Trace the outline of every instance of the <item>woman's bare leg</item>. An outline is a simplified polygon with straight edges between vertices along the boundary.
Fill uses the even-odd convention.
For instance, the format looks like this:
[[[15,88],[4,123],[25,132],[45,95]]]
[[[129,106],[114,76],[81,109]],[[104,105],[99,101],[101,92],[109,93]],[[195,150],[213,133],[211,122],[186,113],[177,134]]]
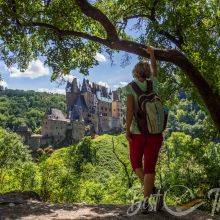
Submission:
[[[144,198],[149,197],[152,192],[154,186],[155,178],[155,173],[151,174],[145,174],[144,177]]]
[[[144,184],[144,173],[143,168],[139,168],[135,169],[135,172],[139,179],[142,185]]]

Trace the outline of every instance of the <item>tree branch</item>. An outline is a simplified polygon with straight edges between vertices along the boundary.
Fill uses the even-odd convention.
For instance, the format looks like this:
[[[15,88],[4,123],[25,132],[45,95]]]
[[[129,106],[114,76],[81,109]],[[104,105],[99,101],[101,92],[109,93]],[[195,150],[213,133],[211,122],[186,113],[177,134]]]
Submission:
[[[58,35],[61,36],[73,36],[82,38],[96,42],[104,45],[109,46],[109,42],[105,39],[95,36],[87,34],[87,33],[75,31],[73,30],[63,30],[51,24],[40,22],[30,22],[21,24],[23,27],[39,27],[52,30],[53,31]]]
[[[124,22],[126,23],[129,19],[140,18],[146,18],[150,20],[156,24],[154,25],[157,25],[159,29],[160,27],[160,26],[157,20],[152,18],[152,15],[138,14],[136,15],[129,16],[123,19]],[[163,30],[158,30],[157,32],[161,35],[165,36],[168,39],[172,42],[179,47],[180,46],[180,42],[178,38],[177,40],[176,37],[172,35],[167,31]]]
[[[176,37],[172,35],[168,32],[164,30],[159,30],[158,33],[166,37],[167,38],[180,48],[182,43],[183,43],[183,39],[178,30],[176,32],[178,38],[176,38]],[[159,28],[160,26],[156,18],[156,7],[159,2],[159,0],[154,0],[153,6],[151,10],[150,20],[155,23]]]
[[[103,13],[97,8],[93,6],[86,0],[75,0],[76,3],[79,7],[83,13],[84,14],[89,17],[99,22],[104,28],[107,34],[107,38],[110,40],[118,40],[118,36],[117,31],[115,27],[107,17],[104,13]]]
[[[159,0],[155,0],[152,7],[149,15],[145,14],[138,14],[129,16],[123,19],[123,20],[126,24],[129,19],[140,18],[146,18],[153,22],[158,28],[158,31],[157,31],[159,34],[164,36],[172,42],[177,46],[180,48],[182,43],[183,43],[183,39],[181,35],[179,30],[176,31],[178,38],[177,38],[168,32],[169,31],[164,30],[160,30],[160,26],[156,18],[156,7],[159,2]]]
[[[156,7],[159,2],[159,0],[155,0],[151,9],[151,15],[150,16],[152,20],[155,19],[156,19]]]
[[[18,27],[22,26],[21,25],[20,22],[18,18],[16,6],[16,4],[15,0],[8,0],[8,4],[11,8],[11,9],[13,12],[12,17],[15,21]]]
[[[112,148],[113,152],[117,159],[122,165],[124,168],[125,173],[127,177],[128,184],[128,188],[131,188],[133,184],[132,185],[132,181],[131,174],[130,176],[128,170],[127,165],[117,154],[115,149],[114,140],[112,136]]]
[[[62,36],[73,36],[82,38],[96,42],[115,50],[120,50],[135,54],[143,57],[150,58],[149,54],[146,51],[146,45],[131,41],[127,40],[124,40],[110,41],[110,43],[108,39],[105,39],[82,32],[80,32],[72,30],[63,30],[51,24],[40,22],[30,22],[21,24],[24,27],[39,27],[47,29],[54,31],[57,35]],[[176,51],[177,50],[167,49],[159,49],[155,48],[154,50],[155,58],[161,61],[173,62],[173,60],[178,58]]]
[[[51,30],[55,33],[60,36],[73,36],[82,38],[96,42],[115,50],[120,50],[135,54],[143,57],[150,58],[149,54],[146,51],[146,45],[131,41],[127,40],[121,40],[117,38],[114,38],[114,34],[109,36],[111,37],[106,39],[105,39],[82,32],[71,30],[64,29],[64,30],[52,24],[50,24],[42,22],[32,22],[34,21],[26,22],[22,22],[17,18],[20,26],[25,27],[33,28],[34,27],[39,27]],[[79,4],[84,8],[85,4],[86,5],[85,9],[82,10],[86,10],[85,14],[89,14],[89,17],[91,12],[97,12],[97,15],[90,16],[92,17],[96,17],[96,19],[103,23],[104,21],[108,20],[109,23],[106,27],[107,28],[109,24],[110,26],[112,26],[115,30],[115,28],[104,14],[100,11],[92,6],[85,0],[81,0]],[[154,54],[156,59],[173,63],[173,58],[177,58],[176,50],[158,49],[155,48]],[[16,5],[14,5],[13,11],[16,15]],[[14,0],[8,0],[12,3],[15,3]]]
[[[180,40],[176,38],[176,37],[172,35],[168,32],[164,30],[159,30],[158,33],[164,36],[172,42],[177,46],[180,48],[181,47]]]

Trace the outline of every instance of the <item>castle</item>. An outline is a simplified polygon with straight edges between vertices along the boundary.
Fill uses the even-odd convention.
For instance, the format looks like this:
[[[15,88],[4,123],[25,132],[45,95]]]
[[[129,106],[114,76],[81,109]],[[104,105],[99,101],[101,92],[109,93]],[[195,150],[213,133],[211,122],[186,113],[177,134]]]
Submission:
[[[121,104],[117,92],[118,91],[110,91],[105,87],[94,83],[90,84],[89,80],[84,79],[82,85],[77,86],[77,79],[75,78],[72,82],[68,82],[66,86],[67,115],[67,118],[71,121],[84,121],[85,126],[89,126],[91,132],[99,134],[100,133],[113,132],[120,131],[122,127]]]
[[[83,79],[83,83],[78,85],[76,77],[70,82],[68,80],[66,87],[66,97],[67,111],[65,116],[61,110],[54,108],[49,108],[44,117],[42,124],[41,134],[31,134],[27,127],[21,126],[20,127],[17,132],[24,137],[25,143],[29,145],[32,149],[48,145],[59,146],[71,144],[80,141],[85,135],[89,135],[107,133],[114,133],[122,131],[123,127],[122,124],[122,108],[118,93],[117,91],[110,91],[104,86],[94,83],[90,83],[88,79]]]

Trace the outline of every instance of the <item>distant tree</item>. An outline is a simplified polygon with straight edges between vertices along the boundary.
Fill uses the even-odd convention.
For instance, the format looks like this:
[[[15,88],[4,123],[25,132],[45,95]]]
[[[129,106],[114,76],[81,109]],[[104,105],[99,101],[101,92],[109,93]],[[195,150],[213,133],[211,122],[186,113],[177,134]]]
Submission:
[[[169,138],[165,141],[162,154],[161,156],[166,155],[165,157],[162,157],[161,162],[159,162],[163,164],[163,169],[158,171],[162,173],[163,177],[163,183],[168,185],[166,186],[170,186],[171,181],[173,185],[177,184],[181,184],[190,186],[190,188],[196,187],[203,182],[208,182],[210,185],[210,187],[216,187],[219,185],[220,169],[220,159],[219,155],[220,147],[219,149],[220,144],[212,142],[206,143],[202,139],[193,137],[182,132],[173,132]]]
[[[205,142],[207,143],[214,140],[219,138],[219,134],[215,129],[214,124],[210,123],[209,119],[205,113],[199,108],[199,106],[188,98],[184,98],[186,99],[179,99],[179,100],[176,105],[175,103],[170,110],[168,123],[167,128],[167,136],[171,136],[172,132],[180,131],[193,137],[194,138],[199,138]]]
[[[96,156],[96,148],[93,147],[91,137],[85,137],[83,140],[76,145],[73,145],[68,153],[69,153],[68,159],[67,162],[68,166],[71,167],[71,171],[72,170],[78,174],[81,174],[84,165],[88,163],[95,163],[97,159]]]
[[[198,101],[206,106],[217,128],[220,129],[220,86],[219,33],[219,2],[215,0],[208,1],[186,0],[173,1],[161,0],[110,0],[106,1],[68,0],[56,0],[47,1],[37,0],[33,1],[21,0],[0,1],[0,14],[1,18],[0,35],[1,49],[0,54],[3,61],[9,66],[16,63],[21,70],[25,70],[29,62],[40,55],[45,57],[45,61],[53,70],[53,80],[61,75],[66,75],[73,69],[79,68],[81,73],[87,74],[90,67],[98,64],[94,54],[105,50],[112,56],[112,51],[123,51],[134,54],[144,58],[150,58],[146,51],[146,45],[155,45],[155,56],[161,63],[161,67],[167,66],[169,70],[166,74],[168,79],[174,75],[171,70],[175,69],[176,79],[185,89],[191,90]],[[127,28],[130,23],[135,23],[136,34],[131,36]]]
[[[21,138],[17,135],[15,133],[9,132],[1,128],[0,129],[0,192],[3,186],[4,177],[7,171],[10,170],[17,169],[21,168],[24,163],[32,161],[31,160],[31,156],[27,146],[23,145]]]
[[[40,110],[34,108],[30,108],[26,114],[26,118],[29,120],[27,121],[31,124],[27,124],[30,126],[28,127],[32,127],[35,130],[41,126],[43,117],[45,114],[46,113],[42,111],[38,111]]]

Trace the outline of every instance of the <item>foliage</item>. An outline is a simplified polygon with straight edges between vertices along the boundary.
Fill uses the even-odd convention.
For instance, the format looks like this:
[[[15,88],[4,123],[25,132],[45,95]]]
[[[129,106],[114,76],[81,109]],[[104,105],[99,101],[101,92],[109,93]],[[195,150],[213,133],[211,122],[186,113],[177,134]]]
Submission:
[[[0,161],[0,165],[1,169],[9,169],[15,166],[15,167],[21,165],[22,163],[27,161],[31,159],[29,151],[26,146],[23,145],[21,138],[17,135],[13,133],[7,131],[1,128],[0,129],[0,150],[1,154]]]
[[[16,10],[16,16],[10,9],[10,4],[6,1],[1,1],[1,16],[3,19],[1,30],[2,50],[2,58],[10,65],[16,62],[22,70],[27,67],[27,63],[42,53],[47,59],[46,63],[52,66],[55,72],[59,70],[64,74],[78,67],[83,73],[87,72],[87,68],[97,64],[94,58],[95,52],[100,51],[100,46],[90,41],[84,40],[74,35],[60,36],[50,28],[37,28],[31,22],[35,22],[48,23],[64,30],[72,30],[80,32],[84,32],[97,37],[106,37],[106,32],[100,23],[86,16],[82,16],[82,12],[78,6],[74,1],[67,0],[63,1],[51,1],[47,4],[43,1],[37,0],[32,2],[32,4],[27,4],[26,0],[14,1],[14,10]],[[218,80],[213,79],[218,76],[215,70],[217,66],[216,60],[218,33],[218,23],[219,14],[217,1],[188,1],[169,1],[165,0],[161,1],[147,1],[115,0],[107,1],[103,0],[94,2],[94,6],[100,9],[110,20],[116,28],[121,38],[134,40],[141,43],[152,44],[159,47],[172,47],[172,42],[164,32],[168,33],[172,36],[180,41],[183,51],[199,65],[207,74],[214,73],[213,77],[207,77],[211,82],[219,87]],[[139,30],[136,35],[132,37],[130,32],[127,31],[127,26],[130,19],[133,19],[134,28]],[[19,27],[19,23],[27,24]],[[213,65],[210,66],[211,61]],[[30,26],[27,25],[28,21]]]
[[[197,104],[191,101],[183,91],[179,95],[178,104],[174,105],[170,107],[168,124],[167,135],[167,137],[171,135],[173,131],[179,131],[189,135],[195,138],[199,137],[203,141],[208,144],[210,140],[214,140],[214,141],[220,138],[219,134],[216,130],[212,123],[211,124],[210,118]]]
[[[31,91],[13,90],[7,89],[0,92],[0,123],[4,128],[8,128],[14,130],[20,125],[24,124],[28,126],[34,132],[38,132],[40,131],[42,119],[49,106],[54,107],[66,112],[65,96],[64,95],[43,93]]]
[[[199,138],[195,138],[182,132],[173,132],[169,138],[165,141],[163,149],[161,153],[160,158],[158,169],[160,170],[159,176],[160,183],[163,188],[168,189],[175,185],[183,185],[189,188],[193,192],[195,197],[201,197],[206,200],[207,194],[210,189],[219,187],[220,167],[220,162],[219,153],[220,145],[219,143],[211,142],[208,145]],[[175,198],[174,197],[178,191],[177,188],[171,191],[171,198]],[[210,207],[210,200],[207,200],[205,204],[202,208]],[[182,198],[179,202],[184,204],[186,198]],[[176,201],[172,204],[177,204]]]
[[[21,138],[17,135],[13,133],[0,128],[0,192],[6,191],[14,189],[23,189],[21,190],[30,189],[36,189],[37,187],[36,179],[37,167],[32,161],[31,154],[30,156],[30,151],[27,146],[23,145]]]

